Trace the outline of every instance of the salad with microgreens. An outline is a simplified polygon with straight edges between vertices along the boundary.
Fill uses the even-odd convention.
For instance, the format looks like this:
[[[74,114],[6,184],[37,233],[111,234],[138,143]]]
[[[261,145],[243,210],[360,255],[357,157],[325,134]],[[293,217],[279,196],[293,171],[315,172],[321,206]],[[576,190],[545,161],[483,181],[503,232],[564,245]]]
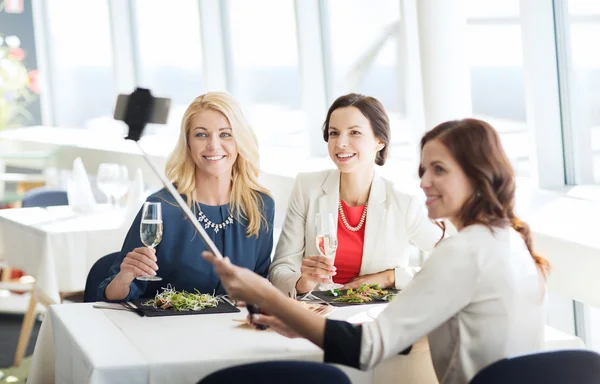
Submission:
[[[338,296],[332,301],[355,303],[364,303],[374,301],[390,301],[395,295],[394,293],[383,289],[377,284],[361,284],[359,288],[355,289],[351,288],[345,291],[337,289],[328,292],[328,295],[333,296]]]
[[[218,300],[214,295],[201,293],[197,290],[193,293],[183,291],[179,292],[177,291],[169,285],[167,287],[163,287],[161,292],[157,292],[154,298],[143,303],[144,306],[152,306],[158,309],[172,309],[176,311],[198,311],[207,308],[213,308],[217,306]]]

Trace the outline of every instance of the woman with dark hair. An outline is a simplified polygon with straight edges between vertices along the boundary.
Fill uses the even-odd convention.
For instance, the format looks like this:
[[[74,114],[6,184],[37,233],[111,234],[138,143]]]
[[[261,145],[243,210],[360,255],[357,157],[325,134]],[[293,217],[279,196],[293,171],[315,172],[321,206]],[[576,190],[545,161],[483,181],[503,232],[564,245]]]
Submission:
[[[421,337],[428,335],[433,364],[441,384],[465,384],[480,370],[491,363],[506,357],[539,351],[543,348],[545,316],[545,279],[549,266],[546,260],[534,253],[528,226],[516,217],[514,211],[515,190],[514,173],[496,131],[487,123],[473,118],[443,123],[425,134],[421,142],[420,184],[426,195],[429,217],[433,219],[448,218],[458,230],[457,234],[442,241],[433,252],[420,271],[374,321],[357,326],[345,322],[326,319],[310,312],[249,271],[232,265],[228,260],[216,260],[209,252],[203,256],[215,264],[215,268],[229,294],[236,299],[258,304],[265,314],[251,316],[252,323],[268,325],[288,337],[305,337],[323,349],[325,361],[367,369],[387,358],[404,350]]]
[[[328,145],[329,154],[338,169],[298,175],[290,200],[283,228],[269,273],[269,278],[274,285],[290,297],[312,291],[318,283],[329,283],[332,276],[334,283],[344,284],[344,288],[357,288],[363,283],[379,284],[382,288],[404,288],[418,268],[409,268],[406,250],[410,240],[423,251],[431,251],[442,236],[442,229],[428,219],[423,204],[418,198],[397,191],[391,182],[377,175],[375,171],[375,165],[384,165],[386,158],[391,135],[388,117],[382,104],[376,98],[352,93],[338,98],[330,107],[323,128],[323,137]],[[331,213],[337,233],[338,247],[334,258],[319,256],[315,240],[316,236],[315,222],[317,213],[324,214]]]

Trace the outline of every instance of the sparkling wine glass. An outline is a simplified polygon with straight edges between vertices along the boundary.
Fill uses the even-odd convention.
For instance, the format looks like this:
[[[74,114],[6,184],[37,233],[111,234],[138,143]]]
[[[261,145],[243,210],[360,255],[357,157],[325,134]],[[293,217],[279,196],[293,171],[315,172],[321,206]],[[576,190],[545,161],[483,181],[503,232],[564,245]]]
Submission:
[[[331,259],[335,258],[338,243],[337,238],[337,233],[335,225],[335,219],[333,213],[316,213],[316,245],[318,250],[321,255]],[[334,283],[330,277],[330,283],[320,284],[319,289],[323,291],[338,289],[344,285]]]
[[[147,247],[153,249],[161,242],[163,231],[163,226],[161,204],[157,202],[145,202],[143,208],[140,229],[140,235],[142,243]],[[136,279],[146,281],[159,281],[163,279],[158,276],[152,276],[149,275],[145,276],[138,276]]]

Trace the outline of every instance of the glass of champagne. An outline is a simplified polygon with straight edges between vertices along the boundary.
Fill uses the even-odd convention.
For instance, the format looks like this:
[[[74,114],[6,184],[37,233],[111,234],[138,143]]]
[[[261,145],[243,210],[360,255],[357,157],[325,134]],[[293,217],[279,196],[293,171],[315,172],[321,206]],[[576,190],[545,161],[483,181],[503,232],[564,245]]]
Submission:
[[[163,231],[161,204],[157,202],[145,202],[143,208],[140,229],[140,235],[142,243],[147,247],[153,249],[161,242]],[[145,276],[138,276],[136,279],[146,281],[159,281],[163,279],[158,276],[152,276],[149,275]]]
[[[333,259],[335,258],[338,243],[337,238],[337,233],[335,225],[334,216],[332,213],[316,213],[316,245],[319,252],[322,256]],[[319,290],[323,291],[338,289],[344,285],[334,283],[330,276],[330,283],[320,284]]]

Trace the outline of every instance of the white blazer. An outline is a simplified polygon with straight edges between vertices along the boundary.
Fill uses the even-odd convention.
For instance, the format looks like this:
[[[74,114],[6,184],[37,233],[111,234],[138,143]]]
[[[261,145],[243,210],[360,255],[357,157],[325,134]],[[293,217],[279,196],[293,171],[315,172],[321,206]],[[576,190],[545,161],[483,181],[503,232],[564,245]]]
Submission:
[[[424,204],[420,199],[398,191],[391,182],[375,174],[371,187],[369,198],[360,275],[375,273],[390,269],[395,269],[396,288],[402,289],[412,278],[419,268],[409,268],[406,251],[409,241],[424,251],[431,251],[442,235],[442,230],[428,218]],[[296,179],[283,227],[269,272],[269,279],[277,287],[292,298],[296,296],[295,284],[301,276],[301,265],[304,257],[317,255],[315,220],[316,213],[333,213],[337,218],[339,196],[340,172],[336,169],[318,172],[299,174]]]
[[[405,349],[427,334],[433,363],[440,384],[466,384],[480,370],[493,362],[506,357],[536,352],[544,348],[545,300],[545,283],[520,235],[511,228],[495,228],[493,233],[484,225],[471,225],[441,242],[408,286],[395,297],[375,321],[363,324],[360,359],[361,369],[367,369]]]

